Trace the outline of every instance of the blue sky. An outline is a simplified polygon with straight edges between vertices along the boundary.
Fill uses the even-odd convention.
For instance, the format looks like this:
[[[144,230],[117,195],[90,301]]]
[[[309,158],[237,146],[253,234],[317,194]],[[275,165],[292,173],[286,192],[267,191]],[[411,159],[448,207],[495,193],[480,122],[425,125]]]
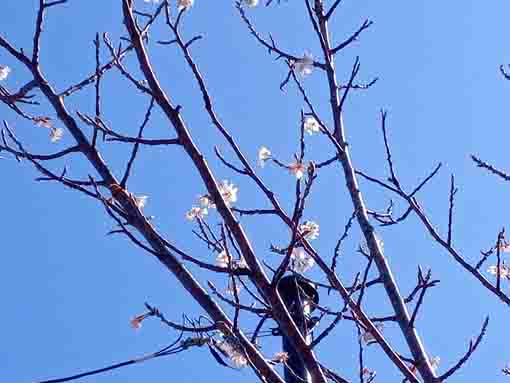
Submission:
[[[506,3],[430,1],[424,2],[344,1],[330,25],[334,41],[342,41],[368,17],[375,23],[356,43],[337,56],[338,77],[347,80],[355,56],[361,57],[360,81],[381,78],[369,92],[352,92],[344,116],[354,166],[380,178],[387,177],[378,110],[388,109],[388,127],[398,173],[409,190],[440,161],[444,165],[440,173],[418,196],[438,229],[446,233],[449,177],[454,172],[458,185],[453,244],[472,262],[495,241],[498,230],[507,224],[509,209],[506,202],[506,184],[476,168],[468,157],[473,153],[502,168],[510,168],[507,159],[510,83],[502,79],[498,65],[510,62],[507,21],[510,5]],[[105,236],[114,224],[97,203],[55,184],[33,182],[38,173],[26,162],[19,164],[6,154],[0,162],[3,206],[3,264],[0,270],[3,312],[0,317],[0,375],[5,381],[26,382],[69,375],[139,356],[170,343],[176,335],[150,320],[138,332],[129,327],[129,319],[142,311],[145,300],[157,306],[170,318],[177,321],[183,312],[196,316],[203,313],[164,267],[120,237]],[[231,1],[219,2],[198,0],[183,21],[183,33],[189,38],[199,33],[205,36],[191,49],[208,83],[221,119],[254,163],[258,147],[266,144],[281,160],[290,161],[298,146],[299,112],[305,106],[292,84],[282,93],[279,88],[287,67],[256,44],[239,18]],[[440,372],[447,370],[465,352],[469,339],[477,333],[486,314],[491,318],[487,336],[470,363],[449,381],[505,381],[499,370],[510,361],[510,348],[505,338],[509,310],[486,291],[429,238],[414,216],[400,226],[378,229],[390,264],[404,294],[413,288],[418,264],[433,270],[433,277],[442,281],[427,297],[417,327],[431,356],[441,356]],[[125,33],[122,23],[120,2],[71,2],[51,9],[42,38],[42,70],[58,90],[81,80],[94,70],[94,33],[106,31],[116,44]],[[155,216],[156,227],[183,248],[206,260],[214,256],[191,234],[194,226],[183,218],[186,211],[205,190],[181,149],[173,147],[141,150],[128,190],[150,196],[146,214]],[[252,183],[235,175],[216,161],[212,150],[217,144],[228,157],[231,153],[204,113],[200,95],[176,47],[158,46],[154,40],[171,38],[161,22],[151,32],[150,54],[159,78],[174,102],[181,105],[192,135],[210,163],[218,179],[230,179],[240,187],[240,208],[268,207]],[[183,382],[204,382],[237,379],[256,381],[250,370],[235,371],[219,367],[205,349],[194,349],[184,353],[83,380],[93,382],[163,382],[177,378]],[[322,232],[315,246],[328,260],[351,212],[340,170],[332,166],[320,174],[305,217],[319,222]],[[307,22],[303,1],[291,0],[269,8],[257,7],[248,13],[264,37],[270,31],[281,48],[300,56],[307,49],[317,57],[321,51]],[[112,70],[104,79],[104,116],[116,130],[135,135],[149,101]],[[37,1],[6,0],[0,14],[0,34],[30,53]],[[355,382],[357,358],[353,323],[344,322],[333,337],[317,350],[322,362]],[[241,219],[259,256],[273,264],[277,259],[268,250],[270,244],[284,244],[288,234],[282,224],[275,219]],[[2,104],[0,113],[32,152],[48,153],[73,144],[69,133],[57,144],[50,144],[46,131],[18,118]],[[289,210],[292,205],[294,179],[279,168],[267,167],[259,172]],[[338,273],[347,284],[360,267],[358,229],[347,240]],[[330,122],[325,77],[317,70],[304,83],[325,121]],[[399,374],[375,345],[367,348],[367,366],[378,371],[379,381],[395,381]],[[100,151],[117,176],[122,174],[130,149],[117,144],[103,144]],[[369,209],[384,209],[393,197],[398,211],[406,208],[402,201],[361,181]],[[13,69],[4,85],[13,90],[27,82],[28,72],[1,50],[0,63]],[[324,137],[307,137],[308,160],[322,161],[333,152]],[[68,110],[94,113],[93,87],[67,99]],[[93,170],[78,156],[51,164],[57,172],[66,164],[74,177],[85,177]],[[374,289],[365,309],[373,316],[390,314],[384,293]],[[173,132],[157,110],[148,131],[150,137],[173,138]],[[408,355],[397,328],[390,325],[383,331],[400,351]],[[279,350],[279,339],[262,338],[267,355]],[[225,281],[189,266],[202,282],[212,278],[219,287]],[[339,298],[322,292],[323,303],[335,309],[340,303]],[[38,93],[42,105],[32,113],[55,117]],[[133,56],[125,64],[139,76]],[[142,11],[154,7],[135,0]],[[211,224],[218,222],[218,215],[210,214]],[[254,321],[241,318],[247,329]]]

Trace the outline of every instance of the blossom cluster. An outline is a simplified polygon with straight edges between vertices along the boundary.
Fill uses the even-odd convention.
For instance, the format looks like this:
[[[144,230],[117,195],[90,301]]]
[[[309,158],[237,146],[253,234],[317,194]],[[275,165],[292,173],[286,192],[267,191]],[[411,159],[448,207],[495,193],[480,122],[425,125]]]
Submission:
[[[307,271],[314,266],[315,262],[313,258],[301,248],[297,248],[299,249],[294,249],[291,255],[290,265],[290,269],[295,272],[299,273],[303,273]]]
[[[274,157],[270,149],[265,146],[261,146],[258,151],[257,158],[257,164],[263,169],[267,161],[272,160],[279,165],[288,169],[290,173],[296,177],[299,180],[304,176],[307,169],[307,165],[300,159],[297,159],[293,162],[287,165],[282,164],[277,160]],[[304,118],[302,123],[304,132],[310,135],[317,133],[323,132],[321,125],[314,116],[309,115]],[[313,164],[309,162],[308,167],[313,166]]]
[[[308,240],[312,240],[316,239],[319,235],[319,226],[316,222],[312,221],[305,221],[304,223],[299,226],[299,231],[303,237],[304,238]]]
[[[226,356],[231,360],[234,365],[238,368],[246,367],[248,363],[247,359],[245,355],[242,347],[239,342],[236,338],[232,336],[224,336],[219,340],[215,340],[215,344],[218,349]]]
[[[6,66],[4,66],[0,65],[0,81],[6,79],[11,71],[10,67]]]
[[[39,116],[32,119],[36,125],[50,130],[49,137],[50,137],[50,141],[54,143],[58,141],[62,138],[64,133],[63,129],[59,128],[53,126],[52,119],[49,117],[43,116]],[[10,67],[6,66],[0,65],[0,81],[4,80],[8,77],[11,72]]]
[[[299,273],[303,273],[307,271],[315,265],[315,260],[302,248],[301,247],[293,249],[290,260],[290,269],[295,272]],[[298,230],[303,239],[309,240],[313,240],[319,237],[319,226],[316,222],[312,221],[305,221],[303,224],[299,225]]]
[[[311,74],[313,70],[314,63],[313,56],[309,51],[305,51],[303,57],[291,63],[293,69],[303,78],[304,78]]]
[[[216,261],[216,265],[220,267],[224,267],[226,268],[231,266],[231,267],[235,269],[238,268],[246,268],[247,266],[245,259],[242,256],[239,260],[235,260],[224,250],[217,256]]]
[[[198,206],[193,206],[186,214],[186,218],[191,221],[195,219],[203,219],[208,213],[209,209],[217,208],[215,204],[212,199],[209,195],[202,195],[198,197]],[[218,185],[218,189],[226,205],[230,206],[237,201],[238,188],[232,183],[224,179],[221,184]]]
[[[149,197],[145,195],[141,195],[139,196],[134,196],[135,203],[138,208],[139,209],[143,209],[146,205]]]
[[[499,267],[499,274],[501,278],[504,278],[510,280],[510,266],[504,263],[504,260]],[[502,252],[510,252],[510,244],[505,241],[502,242],[497,244],[496,249]],[[496,265],[492,265],[488,267],[487,272],[490,274],[498,276],[498,266]]]
[[[307,116],[304,121],[304,130],[307,134],[312,135],[315,133],[320,133],[321,129],[319,122],[312,116]]]
[[[501,278],[510,279],[510,267],[505,264],[501,264],[499,268],[499,273]],[[495,265],[491,265],[487,270],[487,272],[493,275],[497,275],[498,273],[498,267]]]

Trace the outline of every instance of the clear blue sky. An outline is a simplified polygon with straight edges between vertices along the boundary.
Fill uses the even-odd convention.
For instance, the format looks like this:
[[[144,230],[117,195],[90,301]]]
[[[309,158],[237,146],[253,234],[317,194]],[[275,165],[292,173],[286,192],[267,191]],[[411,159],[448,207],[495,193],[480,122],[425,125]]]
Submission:
[[[339,8],[330,30],[336,41],[342,41],[368,17],[375,22],[359,41],[337,57],[338,76],[346,80],[355,56],[361,56],[360,80],[381,79],[370,91],[353,94],[344,114],[354,165],[377,177],[385,177],[384,154],[379,126],[379,108],[389,109],[388,121],[396,164],[402,180],[410,189],[440,161],[446,166],[419,197],[438,228],[445,234],[449,175],[455,173],[458,185],[453,243],[467,259],[476,262],[480,250],[494,243],[498,230],[508,222],[507,185],[477,169],[468,158],[472,152],[503,168],[510,168],[508,158],[510,82],[503,80],[497,66],[510,62],[508,19],[510,5],[504,2],[376,2],[349,0]],[[175,334],[148,320],[140,331],[131,330],[128,319],[143,311],[144,300],[156,305],[170,318],[178,321],[182,312],[194,315],[203,313],[160,264],[131,245],[125,238],[105,236],[113,224],[98,204],[55,184],[33,182],[38,173],[26,162],[19,164],[10,158],[1,160],[3,213],[0,282],[2,301],[0,356],[0,381],[25,382],[67,375],[139,356],[170,343]],[[285,64],[276,61],[250,37],[230,1],[196,0],[183,25],[185,36],[205,35],[192,49],[211,90],[222,120],[254,162],[259,145],[266,145],[282,159],[289,160],[296,149],[299,112],[304,105],[292,85],[283,94],[277,87],[286,74]],[[414,216],[403,225],[380,230],[387,256],[403,293],[412,290],[417,265],[431,269],[441,284],[428,294],[417,327],[431,356],[441,356],[440,371],[444,371],[465,352],[469,339],[477,333],[486,314],[491,316],[488,334],[472,361],[450,381],[506,381],[500,370],[510,359],[510,348],[507,341],[508,309],[455,264],[442,249],[432,243]],[[59,90],[87,76],[94,68],[93,41],[96,32],[107,32],[115,43],[124,34],[120,1],[71,1],[50,11],[42,38],[42,69],[51,83]],[[193,239],[193,225],[184,220],[185,211],[204,190],[180,148],[143,149],[129,186],[132,192],[151,196],[146,210],[161,231],[178,244],[204,259],[212,259],[206,248]],[[239,207],[267,207],[254,186],[230,172],[215,161],[212,150],[215,144],[229,151],[204,114],[199,93],[175,47],[159,46],[153,41],[170,38],[161,22],[153,29],[150,51],[158,75],[174,101],[183,106],[183,114],[197,143],[212,164],[218,179],[230,179],[240,186]],[[256,381],[250,370],[234,371],[218,366],[206,350],[197,349],[82,381],[87,382],[202,382],[235,380]],[[339,169],[331,168],[321,173],[306,216],[321,223],[321,234],[315,247],[329,258],[351,210]],[[262,33],[271,32],[280,46],[299,56],[306,48],[319,57],[319,47],[306,20],[303,1],[290,0],[269,8],[259,7],[248,12]],[[105,76],[104,116],[115,129],[135,136],[148,102],[114,71]],[[6,0],[0,13],[0,34],[30,53],[37,1]],[[357,356],[352,323],[342,323],[336,336],[317,350],[322,360],[345,377],[355,379]],[[7,120],[29,149],[46,153],[74,144],[68,133],[58,144],[50,144],[46,131],[17,118],[8,108],[0,104],[0,118]],[[242,219],[255,247],[262,258],[274,263],[275,258],[267,250],[270,243],[282,244],[287,232],[276,219]],[[269,167],[260,172],[287,207],[291,206],[294,180],[280,169]],[[355,231],[345,246],[339,274],[347,282],[358,269],[359,231]],[[375,345],[367,350],[367,366],[379,371],[378,381],[396,381],[399,374]],[[322,115],[330,122],[323,75],[316,70],[304,83]],[[4,85],[13,90],[26,82],[29,73],[1,50],[0,63],[13,69]],[[130,152],[117,144],[102,145],[102,154],[119,176]],[[66,100],[69,110],[93,113],[94,95],[91,88]],[[325,139],[313,136],[308,139],[309,158],[320,162],[332,153]],[[384,209],[390,196],[362,182],[369,208]],[[375,289],[366,310],[372,315],[389,315],[384,294]],[[158,112],[150,127],[150,137],[172,137],[172,131]],[[69,175],[85,177],[93,171],[78,156],[68,160]],[[384,333],[408,356],[397,330],[389,325]],[[269,354],[278,350],[278,340],[263,338]],[[219,286],[223,281],[190,267],[203,282],[210,277]],[[337,308],[339,300],[323,293],[324,304]],[[44,100],[37,114],[55,117]],[[137,0],[139,10],[152,8],[141,0]],[[132,58],[126,64],[137,73],[137,66]],[[62,169],[63,162],[56,162],[53,169]],[[396,200],[399,211],[406,206]]]

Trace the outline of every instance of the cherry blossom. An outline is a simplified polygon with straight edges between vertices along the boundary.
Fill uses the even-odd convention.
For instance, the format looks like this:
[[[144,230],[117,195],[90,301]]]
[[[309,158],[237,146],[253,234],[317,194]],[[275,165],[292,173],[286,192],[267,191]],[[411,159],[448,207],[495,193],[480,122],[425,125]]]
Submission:
[[[184,9],[187,10],[193,6],[194,2],[194,0],[178,0],[178,9],[179,11]]]
[[[317,120],[313,117],[308,115],[305,119],[303,127],[305,132],[309,134],[310,135],[312,135],[321,131],[320,125]]]
[[[303,235],[304,238],[308,240],[312,240],[316,239],[319,235],[319,226],[316,222],[312,221],[305,221],[304,223],[299,226],[299,230]]]
[[[227,206],[230,206],[237,201],[237,198],[238,188],[234,186],[235,185],[226,180],[222,180],[222,184],[219,185],[219,190]]]
[[[205,208],[194,206],[186,213],[186,218],[191,221],[195,219],[196,218],[203,219],[205,215],[209,214],[208,213],[208,210]]]
[[[239,342],[235,337],[231,336],[223,336],[222,340],[216,340],[215,343],[219,350],[232,361],[233,364],[238,368],[246,367],[248,363],[243,351],[242,347]]]
[[[501,277],[504,278],[510,279],[510,267],[507,265],[506,264],[502,264],[501,266],[500,264],[499,272]],[[497,271],[498,269],[496,265],[491,265],[487,270],[487,272],[493,275],[497,275]]]
[[[4,66],[0,65],[0,81],[6,79],[11,71],[10,67],[6,66]]]
[[[291,256],[290,268],[294,271],[299,273],[303,273],[310,269],[310,268],[314,266],[315,262],[303,249],[299,248],[300,249],[294,249]]]
[[[289,171],[293,174],[295,175],[296,179],[298,179],[298,180],[302,178],[306,169],[304,164],[302,162],[296,161],[288,166]]]
[[[144,208],[147,203],[147,201],[149,197],[145,195],[142,195],[138,196],[134,196],[134,199],[137,207],[140,209]]]
[[[293,66],[294,68],[300,76],[300,77],[304,78],[311,74],[313,70],[313,63],[314,63],[312,54],[310,52],[306,51],[305,52],[303,58],[300,59],[295,62]]]
[[[258,164],[262,169],[265,165],[265,162],[268,161],[271,157],[271,152],[267,147],[263,146],[259,149],[258,154]]]
[[[50,141],[54,143],[58,141],[62,138],[64,133],[63,129],[59,128],[52,127],[50,131]]]

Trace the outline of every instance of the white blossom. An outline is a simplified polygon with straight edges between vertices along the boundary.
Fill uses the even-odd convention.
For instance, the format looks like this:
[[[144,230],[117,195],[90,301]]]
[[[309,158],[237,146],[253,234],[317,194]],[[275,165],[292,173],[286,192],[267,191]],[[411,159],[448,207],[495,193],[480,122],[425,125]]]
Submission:
[[[51,127],[50,134],[50,141],[54,143],[58,141],[62,138],[64,133],[63,129],[59,128]]]
[[[138,196],[134,196],[135,203],[138,208],[140,209],[144,208],[147,203],[147,201],[149,197],[145,195],[142,195]]]
[[[246,262],[242,256],[239,260],[234,260],[229,256],[225,250],[224,250],[217,256],[216,261],[216,265],[220,267],[225,267],[225,268],[229,267],[229,263],[231,263],[232,268],[236,269],[237,268],[246,268],[247,266]]]
[[[302,178],[306,169],[305,170],[305,165],[301,162],[297,161],[293,163],[289,165],[288,164],[288,168],[291,173],[295,175],[296,179],[298,179],[298,180]]]
[[[179,11],[185,9],[187,10],[188,9],[193,6],[194,2],[194,0],[178,0],[178,9]]]
[[[501,264],[499,269],[500,273],[500,277],[510,279],[510,267],[505,264]],[[487,270],[487,272],[493,275],[497,275],[498,272],[497,271],[498,269],[496,265],[492,265],[494,266],[490,266]]]
[[[230,258],[228,254],[224,250],[217,256],[216,261],[216,265],[220,267],[228,267],[230,262]]]
[[[363,344],[367,345],[375,341],[376,340],[372,333],[369,331],[365,331],[360,334],[360,339]],[[379,332],[382,332],[384,328],[384,324],[381,322],[377,323],[376,322],[375,326]]]
[[[203,219],[205,215],[209,214],[208,213],[208,210],[205,208],[193,206],[186,214],[186,218],[191,221],[197,218]]]
[[[259,1],[260,0],[244,0],[245,4],[249,7],[256,7],[258,5]]]
[[[294,68],[301,77],[304,78],[312,73],[313,69],[313,63],[314,63],[312,54],[310,52],[306,51],[305,52],[303,58],[302,58],[298,60],[294,63]]]
[[[221,194],[227,206],[230,206],[237,201],[237,198],[238,188],[233,185],[235,184],[230,183],[226,180],[223,180],[219,187],[220,194]]]
[[[303,235],[304,238],[308,240],[312,240],[316,239],[319,235],[319,226],[316,222],[312,221],[305,221],[304,223],[299,226],[299,230]]]
[[[223,336],[222,340],[218,341],[217,339],[215,342],[216,345],[222,353],[230,359],[234,365],[238,368],[246,367],[248,362],[244,354],[242,347],[237,339],[231,336]]]
[[[258,163],[261,168],[263,168],[265,164],[265,162],[271,158],[271,152],[267,147],[263,146],[259,148],[258,155]]]
[[[242,257],[238,260],[235,260],[234,262],[234,266],[237,268],[247,268],[248,266],[244,258],[244,257],[240,256]]]
[[[199,196],[198,200],[200,205],[204,208],[208,209],[210,208],[214,208],[216,207],[209,195],[201,195],[203,196]]]
[[[315,262],[303,249],[299,248],[300,249],[294,249],[292,253],[291,258],[290,266],[292,270],[296,272],[301,273],[305,272],[314,266]]]
[[[308,116],[305,118],[304,125],[304,131],[310,135],[312,135],[321,131],[320,125],[316,119],[312,116]]]
[[[6,66],[4,66],[0,65],[0,81],[6,79],[11,71],[10,67]]]

